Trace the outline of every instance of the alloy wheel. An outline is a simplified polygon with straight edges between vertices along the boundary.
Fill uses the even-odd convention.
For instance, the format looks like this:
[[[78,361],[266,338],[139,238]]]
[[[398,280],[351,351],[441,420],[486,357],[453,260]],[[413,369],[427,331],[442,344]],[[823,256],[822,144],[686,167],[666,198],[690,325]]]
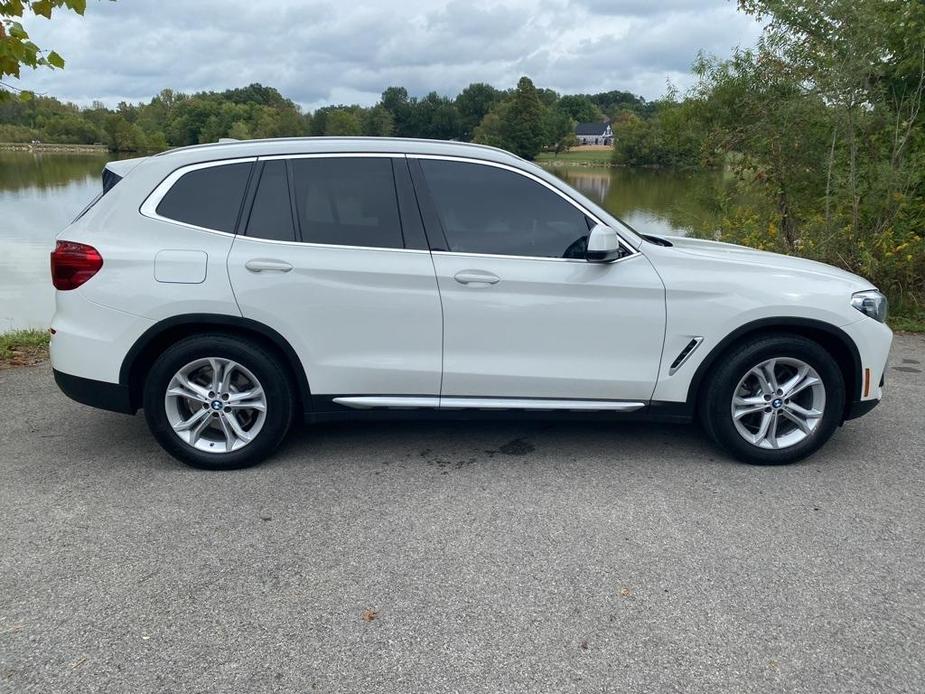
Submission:
[[[748,370],[740,380],[734,391],[731,404],[731,413],[736,430],[743,439],[754,446],[765,449],[780,449],[797,445],[812,435],[819,425],[825,412],[826,396],[825,385],[815,369],[800,359],[784,357],[765,360]]]
[[[241,449],[255,439],[264,425],[267,411],[267,399],[263,388],[254,374],[242,365],[232,360],[218,357],[207,357],[190,362],[177,371],[169,382],[165,395],[164,402],[167,419],[174,432],[182,441],[198,450],[211,453],[227,453]]]

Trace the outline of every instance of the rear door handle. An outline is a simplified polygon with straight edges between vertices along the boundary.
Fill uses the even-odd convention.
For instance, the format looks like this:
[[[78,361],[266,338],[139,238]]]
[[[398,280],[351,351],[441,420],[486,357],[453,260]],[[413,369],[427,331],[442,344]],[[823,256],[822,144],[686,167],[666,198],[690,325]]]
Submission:
[[[500,277],[489,272],[478,270],[465,270],[459,272],[454,275],[454,279],[461,284],[467,285],[470,284],[495,284],[500,282]]]
[[[293,266],[287,262],[273,259],[250,259],[245,264],[245,268],[251,272],[262,272],[266,271],[279,272],[288,272],[293,269]]]

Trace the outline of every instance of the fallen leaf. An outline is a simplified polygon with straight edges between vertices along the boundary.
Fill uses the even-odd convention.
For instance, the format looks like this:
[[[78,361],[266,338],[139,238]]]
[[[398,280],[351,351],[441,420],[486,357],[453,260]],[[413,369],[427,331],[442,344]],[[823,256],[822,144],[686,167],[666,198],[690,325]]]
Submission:
[[[374,620],[379,616],[377,611],[369,610],[371,609],[367,609],[362,612],[361,617],[365,622],[370,622]]]

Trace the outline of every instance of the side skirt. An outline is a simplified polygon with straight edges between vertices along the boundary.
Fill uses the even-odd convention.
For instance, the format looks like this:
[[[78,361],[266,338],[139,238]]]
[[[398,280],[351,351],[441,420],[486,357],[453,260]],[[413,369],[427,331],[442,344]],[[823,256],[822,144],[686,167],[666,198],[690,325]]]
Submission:
[[[305,413],[305,421],[309,423],[348,421],[445,420],[495,420],[499,419],[561,421],[644,421],[685,423],[693,420],[693,411],[684,403],[596,400],[574,400],[531,398],[440,398],[436,396],[335,396],[313,395],[314,410]]]

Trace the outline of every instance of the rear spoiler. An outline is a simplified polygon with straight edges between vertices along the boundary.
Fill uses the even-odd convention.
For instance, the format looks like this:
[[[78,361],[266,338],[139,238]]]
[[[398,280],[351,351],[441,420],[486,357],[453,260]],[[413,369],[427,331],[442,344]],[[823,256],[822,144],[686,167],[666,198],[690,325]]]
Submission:
[[[114,161],[107,163],[102,172],[102,177],[103,195],[107,192],[139,164],[145,161],[149,157],[137,157],[139,158],[126,159]]]

